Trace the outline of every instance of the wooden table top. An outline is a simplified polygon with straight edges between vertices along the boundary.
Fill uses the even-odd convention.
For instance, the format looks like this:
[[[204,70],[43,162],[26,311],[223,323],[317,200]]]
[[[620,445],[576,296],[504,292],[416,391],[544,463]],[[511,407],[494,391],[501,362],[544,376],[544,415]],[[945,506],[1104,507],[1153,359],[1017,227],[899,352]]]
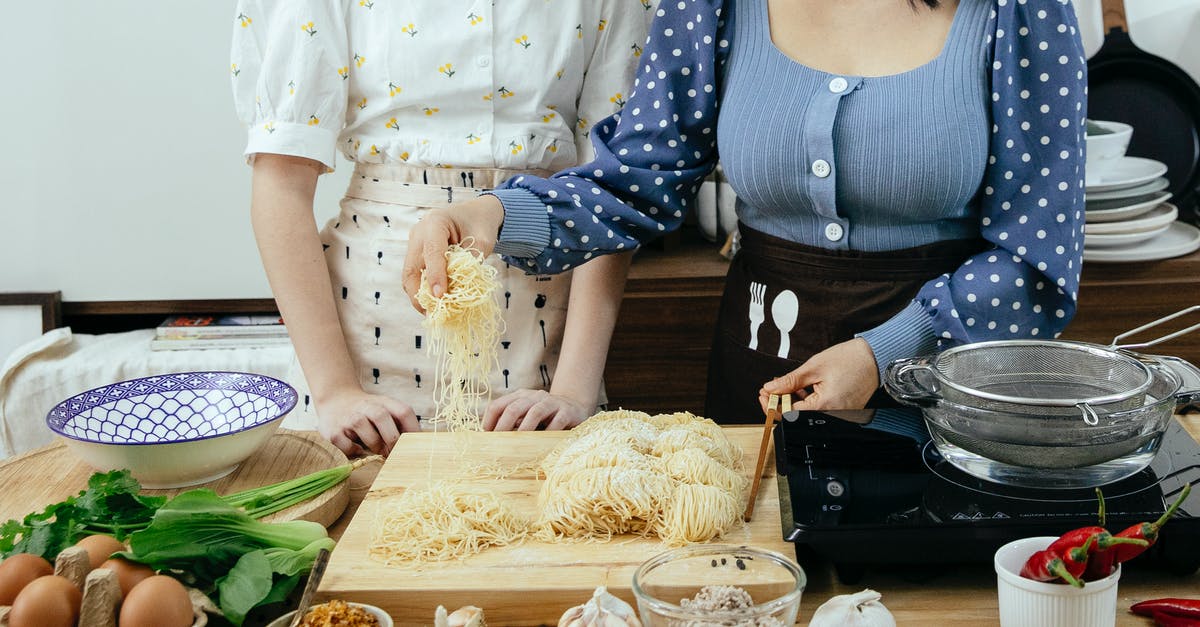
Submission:
[[[892,613],[899,625],[999,625],[995,575],[990,564],[974,564],[949,567],[931,580],[916,581],[897,570],[869,570],[860,582],[853,585],[841,584],[836,578],[831,567],[815,572],[807,572],[808,584],[803,596],[798,624],[805,625],[817,607],[834,595],[854,593],[868,587],[883,594],[882,602]],[[1128,613],[1129,606],[1143,600],[1170,596],[1200,598],[1200,573],[1178,578],[1165,573],[1128,568],[1119,582],[1117,627],[1152,626],[1152,621]],[[336,539],[341,536],[380,468],[380,464],[370,464],[355,471],[351,478],[351,500],[346,512],[330,529],[330,535]],[[1200,442],[1200,413],[1176,417],[1192,436]]]

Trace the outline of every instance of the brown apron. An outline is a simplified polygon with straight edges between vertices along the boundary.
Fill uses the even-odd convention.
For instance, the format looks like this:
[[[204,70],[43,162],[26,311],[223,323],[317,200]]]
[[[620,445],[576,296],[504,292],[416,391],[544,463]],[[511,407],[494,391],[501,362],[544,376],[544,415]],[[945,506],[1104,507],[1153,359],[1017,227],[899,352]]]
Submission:
[[[795,243],[739,225],[741,247],[728,271],[709,363],[705,416],[725,424],[762,422],[763,418],[757,395],[763,384],[796,368],[814,354],[883,323],[906,307],[925,283],[941,274],[954,271],[967,257],[983,248],[980,240],[960,240],[940,242],[914,248],[881,252],[828,250]],[[880,390],[867,406],[888,406],[890,399]]]

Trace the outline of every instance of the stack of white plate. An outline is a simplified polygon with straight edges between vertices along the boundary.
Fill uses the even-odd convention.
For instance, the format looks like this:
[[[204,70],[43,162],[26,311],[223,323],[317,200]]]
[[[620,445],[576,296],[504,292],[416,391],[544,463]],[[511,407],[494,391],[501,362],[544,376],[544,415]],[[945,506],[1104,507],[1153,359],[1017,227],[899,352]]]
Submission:
[[[1126,156],[1121,158],[1103,176],[1088,182],[1085,192],[1086,203],[1084,260],[1094,262],[1127,262],[1156,260],[1185,255],[1200,249],[1200,229],[1178,221],[1178,209],[1168,201],[1172,195],[1165,190],[1170,184],[1164,176],[1167,170],[1166,164],[1150,159]]]

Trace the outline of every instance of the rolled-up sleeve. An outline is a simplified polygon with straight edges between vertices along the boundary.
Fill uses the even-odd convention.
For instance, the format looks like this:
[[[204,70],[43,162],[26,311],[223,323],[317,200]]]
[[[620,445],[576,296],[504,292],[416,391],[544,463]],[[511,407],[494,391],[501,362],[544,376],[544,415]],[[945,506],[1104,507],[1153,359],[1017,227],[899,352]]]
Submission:
[[[274,153],[308,158],[321,162],[331,171],[335,164],[337,137],[344,125],[351,67],[343,3],[331,0],[240,0],[237,6],[231,52],[231,71],[234,97],[239,118],[247,127],[248,137],[245,153],[249,161],[258,153]]]
[[[1057,337],[1075,313],[1082,262],[1084,207],[1084,146],[1086,102],[1086,62],[1073,9],[1066,0],[997,0],[989,28],[992,133],[981,195],[981,235],[989,245],[986,250],[967,259],[957,270],[924,284],[912,305],[879,327],[862,334],[871,345],[881,370],[896,358],[932,353],[937,347],[984,340]]]
[[[682,0],[660,4],[640,59],[632,94],[619,112],[595,124],[590,134],[596,157],[590,163],[563,171],[548,179],[529,176],[515,177],[494,193],[505,206],[505,218],[496,251],[527,272],[559,273],[596,255],[631,249],[679,226],[702,181],[717,161],[716,140],[719,76],[728,48],[721,0]]]

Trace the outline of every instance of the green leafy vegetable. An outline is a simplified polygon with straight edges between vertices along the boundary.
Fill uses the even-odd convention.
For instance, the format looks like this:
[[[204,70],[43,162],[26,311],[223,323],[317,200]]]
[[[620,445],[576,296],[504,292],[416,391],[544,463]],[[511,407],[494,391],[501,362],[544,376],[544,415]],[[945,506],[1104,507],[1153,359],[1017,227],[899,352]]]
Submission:
[[[216,593],[216,601],[226,618],[239,626],[249,610],[274,598],[283,598],[295,585],[299,574],[309,571],[320,548],[331,549],[335,544],[321,524],[304,521],[265,523],[255,520],[243,511],[230,505],[210,490],[199,489],[182,493],[160,508],[148,527],[131,535],[129,539],[130,550],[122,554],[126,558],[145,564],[156,570],[182,571],[190,575],[195,586],[204,591]]]
[[[84,536],[95,534],[111,535],[122,541],[131,533],[148,525],[155,512],[167,501],[166,497],[140,495],[140,485],[124,470],[93,474],[89,479],[88,487],[77,495],[47,507],[43,511],[29,514],[21,520],[9,520],[0,527],[0,553],[5,557],[17,553],[33,553],[52,562],[60,551],[72,545]]]
[[[92,474],[85,490],[74,496],[18,520],[10,520],[0,526],[0,556],[5,557],[17,553],[32,553],[53,562],[59,553],[86,535],[101,534],[113,536],[122,541],[133,532],[146,528],[156,511],[166,503],[168,497],[143,495],[138,482],[126,469]],[[244,509],[246,514],[257,519],[278,512],[315,497],[345,480],[354,469],[376,458],[369,457],[297,478],[220,497],[227,504]]]

